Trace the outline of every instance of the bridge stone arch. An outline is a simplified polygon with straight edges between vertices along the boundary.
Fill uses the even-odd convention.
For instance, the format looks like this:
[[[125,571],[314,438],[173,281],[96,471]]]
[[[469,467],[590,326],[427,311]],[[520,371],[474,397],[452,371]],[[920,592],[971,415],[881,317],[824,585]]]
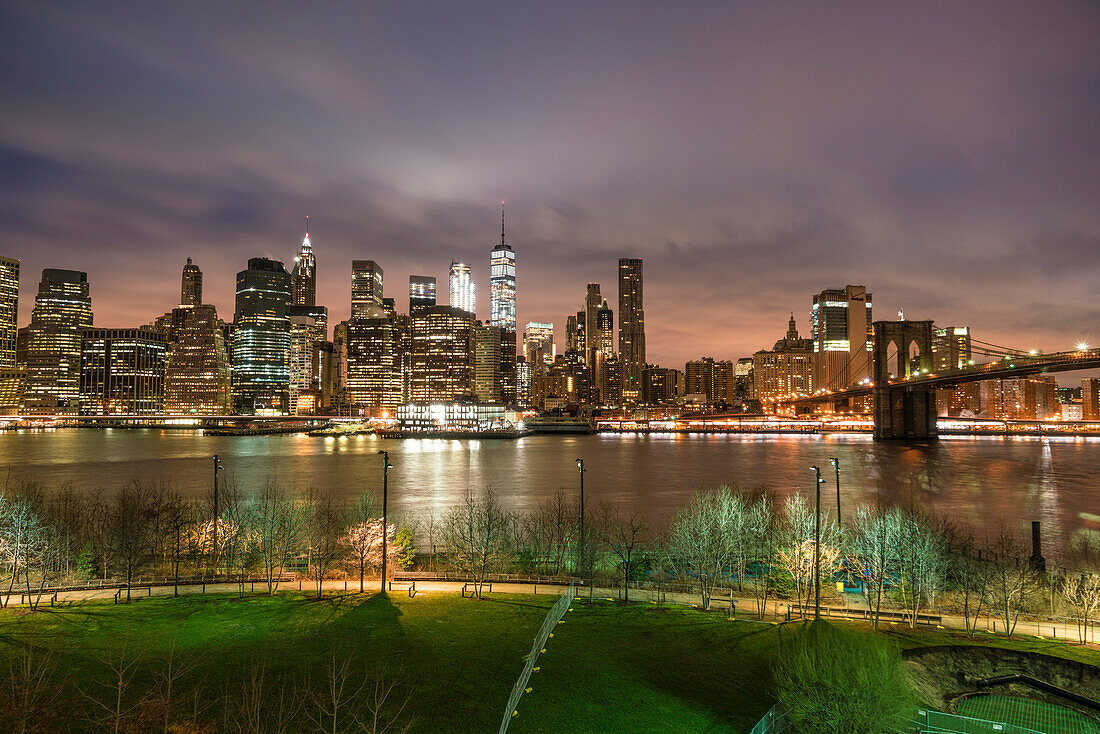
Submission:
[[[927,388],[910,388],[903,384],[891,385],[890,380],[903,380],[908,377],[930,372],[933,364],[932,355],[933,321],[875,321],[873,327],[874,436],[878,439],[928,439],[937,437],[937,420],[934,390]]]

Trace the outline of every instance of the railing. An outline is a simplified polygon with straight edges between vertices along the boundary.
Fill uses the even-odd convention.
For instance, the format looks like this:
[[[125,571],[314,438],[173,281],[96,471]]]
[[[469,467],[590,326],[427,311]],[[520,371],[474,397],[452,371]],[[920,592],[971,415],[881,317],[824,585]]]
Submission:
[[[789,729],[789,720],[787,715],[780,704],[777,703],[770,709],[765,714],[750,731],[750,734],[781,734]]]
[[[554,604],[546,616],[535,638],[531,651],[527,657],[525,665],[511,692],[499,729],[499,734],[506,734],[511,720],[518,712],[519,701],[526,688],[538,657],[551,633],[569,608],[574,598],[576,588],[571,584],[566,591]]]

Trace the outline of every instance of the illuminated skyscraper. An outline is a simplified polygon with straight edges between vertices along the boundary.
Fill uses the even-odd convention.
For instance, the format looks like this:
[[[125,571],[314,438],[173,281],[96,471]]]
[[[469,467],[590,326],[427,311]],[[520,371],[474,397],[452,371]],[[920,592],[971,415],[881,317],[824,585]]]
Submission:
[[[292,411],[289,401],[289,375],[290,321],[288,317],[288,303],[291,298],[291,279],[282,262],[254,257],[248,261],[248,269],[237,274],[235,321],[231,348],[232,380],[235,411],[242,414],[251,414],[262,410],[285,414]]]
[[[16,368],[16,352],[19,284],[20,278],[20,261],[12,258],[0,257],[0,370]]]
[[[502,398],[501,386],[502,382],[501,375],[502,329],[493,326],[477,325],[475,329],[474,374],[474,391],[479,401],[486,403],[499,403]]]
[[[470,396],[474,390],[474,322],[472,314],[464,309],[438,306],[425,309],[412,318],[411,333],[412,362],[410,396],[412,402],[452,402]]]
[[[164,385],[166,352],[168,347],[165,332],[149,326],[136,329],[116,329],[90,328],[83,331],[80,384],[80,414],[85,415],[157,415],[164,413],[165,401]]]
[[[308,305],[292,305],[287,308],[290,325],[289,370],[289,399],[290,413],[305,414],[315,412],[321,387],[317,367],[318,352],[320,345],[327,340],[327,310],[324,306]],[[306,395],[307,399],[299,406],[299,395]]]
[[[422,309],[437,306],[437,282],[435,276],[410,275],[409,284],[409,316],[415,315]]]
[[[374,260],[353,260],[352,265],[352,276],[351,317],[374,318],[379,316],[382,308],[383,290],[383,270]]]
[[[25,379],[25,369],[17,364],[17,342],[18,294],[20,274],[20,261],[12,258],[0,257],[0,415],[17,413],[22,399]]]
[[[44,269],[27,334],[27,369],[24,405],[26,412],[42,414],[61,413],[77,413],[79,405],[81,346],[83,330],[92,326],[91,298],[86,273],[72,270]]]
[[[504,209],[502,203],[500,244],[494,247],[491,253],[490,268],[490,314],[489,325],[511,332],[516,332],[516,263],[514,250],[505,242],[505,230]]]
[[[218,317],[213,305],[199,305],[182,309],[175,338],[169,344],[166,359],[164,385],[164,411],[169,414],[193,414],[224,415],[232,411],[228,350],[223,331],[224,324]]]
[[[468,264],[452,261],[450,268],[449,281],[449,307],[464,310],[472,316],[476,315],[476,286],[472,278],[471,269]]]
[[[642,374],[646,364],[645,327],[643,300],[642,264],[641,258],[619,258],[619,348],[623,377],[623,402],[636,402],[641,400]]]
[[[870,377],[872,322],[871,311],[872,297],[863,286],[848,285],[843,289],[826,290],[814,296],[811,316],[813,349],[815,354],[815,389],[842,389]]]
[[[299,252],[295,258],[295,263],[291,274],[292,282],[292,305],[299,306],[314,306],[316,302],[316,261],[311,244],[308,231],[309,217],[306,216],[306,231]]]
[[[556,353],[554,341],[554,328],[552,323],[527,322],[524,333],[524,354],[526,361],[531,368],[535,370],[535,364],[540,358],[542,364],[549,365],[553,364]]]
[[[383,411],[393,411],[403,402],[403,381],[401,355],[401,335],[396,318],[380,314],[377,318],[356,318],[347,322],[347,397],[350,405],[376,417],[381,415]]]
[[[201,305],[203,301],[203,275],[201,270],[193,264],[191,258],[187,258],[186,264],[182,273],[180,305],[185,306],[194,306]]]
[[[599,283],[587,283],[584,316],[584,330],[585,336],[584,347],[585,365],[596,374],[598,343],[598,328],[597,324],[598,314],[602,301]]]
[[[935,329],[933,333],[932,348],[934,371],[937,373],[966,367],[971,359],[971,340],[969,327],[945,327]]]

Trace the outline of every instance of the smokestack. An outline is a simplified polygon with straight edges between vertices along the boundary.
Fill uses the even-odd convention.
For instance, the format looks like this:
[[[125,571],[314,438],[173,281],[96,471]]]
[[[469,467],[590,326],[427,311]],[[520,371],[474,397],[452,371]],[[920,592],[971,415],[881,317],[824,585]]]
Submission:
[[[1032,552],[1030,562],[1032,569],[1038,572],[1045,572],[1045,560],[1042,555],[1041,550],[1041,523],[1038,521],[1032,521]]]

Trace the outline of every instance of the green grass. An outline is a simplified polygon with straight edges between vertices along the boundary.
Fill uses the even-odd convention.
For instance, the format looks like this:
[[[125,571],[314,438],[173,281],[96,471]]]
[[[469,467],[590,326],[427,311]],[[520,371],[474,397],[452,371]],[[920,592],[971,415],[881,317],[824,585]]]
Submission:
[[[1006,723],[1049,734],[1097,734],[1100,730],[1100,723],[1082,714],[1067,708],[1024,697],[991,694],[967,697],[957,703],[958,713],[967,716],[1002,723]]]
[[[66,721],[82,722],[86,705],[79,690],[99,691],[92,681],[106,679],[105,659],[126,652],[141,657],[131,694],[136,697],[149,689],[153,674],[174,646],[181,658],[198,657],[199,665],[180,687],[200,690],[214,707],[201,716],[214,722],[226,689],[234,690],[258,660],[302,689],[317,687],[334,648],[365,672],[381,665],[400,670],[401,692],[410,696],[409,712],[416,716],[415,732],[481,732],[495,730],[535,633],[555,597],[495,594],[480,602],[442,593],[387,599],[346,595],[316,601],[296,592],[273,597],[189,596],[178,598],[144,598],[130,605],[90,602],[34,613],[18,610],[0,611],[0,656],[11,656],[18,643],[29,640],[55,651],[61,694],[55,708]],[[725,619],[725,614],[686,608],[598,601],[592,606],[578,599],[549,642],[512,725],[512,732],[644,732],[673,731],[746,732],[773,703],[770,669],[778,648],[802,623],[779,625]],[[1090,650],[1032,639],[1007,641],[985,638],[984,643],[1031,650],[1097,663],[1100,655]],[[965,636],[939,631],[911,631],[900,626],[883,633],[902,646],[972,643]],[[6,682],[7,664],[0,659],[0,691]],[[867,626],[850,623],[851,627],[873,635]],[[99,730],[79,723],[74,732]]]

